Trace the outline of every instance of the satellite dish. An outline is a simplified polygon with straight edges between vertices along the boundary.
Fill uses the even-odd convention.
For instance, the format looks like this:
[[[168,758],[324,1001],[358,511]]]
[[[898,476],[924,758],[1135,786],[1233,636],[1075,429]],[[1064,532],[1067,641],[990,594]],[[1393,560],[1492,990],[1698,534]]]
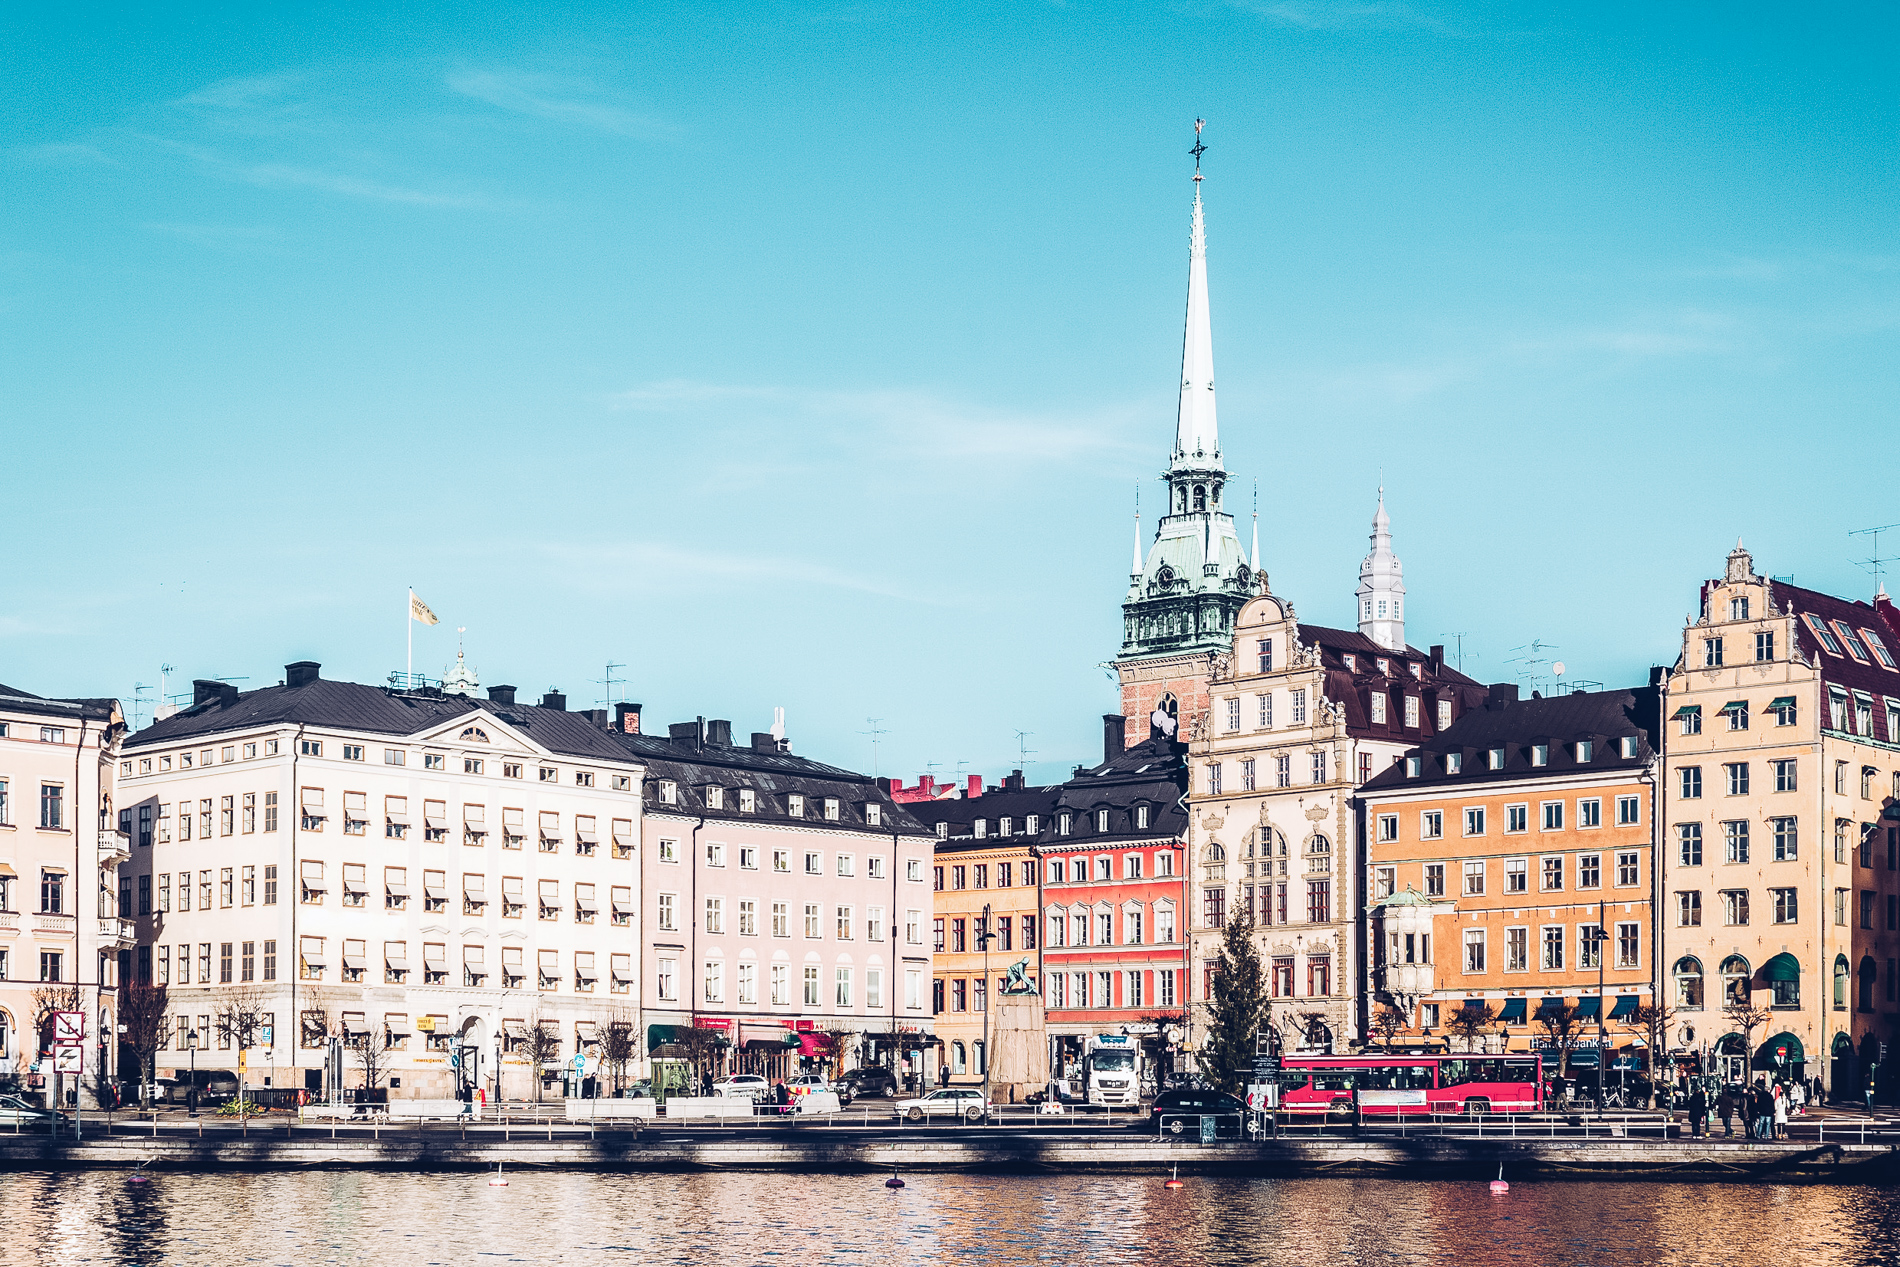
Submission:
[[[1554,675],[1558,676],[1562,676],[1565,671],[1565,664],[1561,661],[1557,661],[1552,666]]]

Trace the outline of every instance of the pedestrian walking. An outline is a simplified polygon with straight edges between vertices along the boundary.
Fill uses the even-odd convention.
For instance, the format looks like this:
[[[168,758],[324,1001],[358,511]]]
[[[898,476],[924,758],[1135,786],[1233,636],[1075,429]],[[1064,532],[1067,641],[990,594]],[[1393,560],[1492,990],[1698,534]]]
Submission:
[[[1753,1139],[1773,1139],[1775,1103],[1773,1092],[1767,1086],[1766,1079],[1757,1077],[1753,1089],[1752,1102]]]
[[[1738,1107],[1736,1092],[1732,1085],[1725,1084],[1720,1091],[1717,1102],[1717,1111],[1723,1124],[1725,1137],[1733,1137],[1733,1119]]]
[[[1867,1113],[1871,1115],[1873,1111],[1873,1103],[1876,1087],[1875,1071],[1870,1068],[1864,1086],[1864,1099]]]
[[[1776,1083],[1773,1092],[1773,1106],[1772,1113],[1773,1137],[1778,1140],[1785,1140],[1788,1136],[1789,1106],[1789,1097],[1782,1084]]]
[[[1789,1086],[1789,1099],[1792,1116],[1801,1116],[1805,1113],[1806,1094],[1806,1084],[1804,1080],[1797,1080]]]
[[[1692,1137],[1700,1137],[1704,1134],[1708,1113],[1708,1103],[1706,1093],[1698,1085],[1688,1096],[1687,1107]]]

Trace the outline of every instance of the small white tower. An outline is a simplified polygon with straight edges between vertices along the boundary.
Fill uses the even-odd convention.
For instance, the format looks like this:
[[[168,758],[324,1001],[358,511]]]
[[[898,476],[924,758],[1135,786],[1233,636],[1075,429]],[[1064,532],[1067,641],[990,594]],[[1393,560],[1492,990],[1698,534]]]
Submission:
[[[456,664],[443,675],[442,687],[443,693],[467,696],[473,696],[479,688],[479,679],[477,671],[467,664],[461,639],[466,627],[458,627],[458,650]]]
[[[1363,560],[1357,594],[1359,631],[1381,646],[1394,651],[1402,651],[1406,647],[1403,616],[1404,588],[1401,562],[1391,549],[1391,535],[1381,487],[1370,539],[1372,550]]]

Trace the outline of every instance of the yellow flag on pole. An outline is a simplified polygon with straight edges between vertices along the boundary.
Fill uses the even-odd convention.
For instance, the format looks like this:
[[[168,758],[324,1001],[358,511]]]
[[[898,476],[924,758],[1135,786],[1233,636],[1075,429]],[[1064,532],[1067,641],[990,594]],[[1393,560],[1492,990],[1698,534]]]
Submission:
[[[426,625],[434,625],[439,623],[438,618],[428,606],[411,589],[410,594],[410,618]]]

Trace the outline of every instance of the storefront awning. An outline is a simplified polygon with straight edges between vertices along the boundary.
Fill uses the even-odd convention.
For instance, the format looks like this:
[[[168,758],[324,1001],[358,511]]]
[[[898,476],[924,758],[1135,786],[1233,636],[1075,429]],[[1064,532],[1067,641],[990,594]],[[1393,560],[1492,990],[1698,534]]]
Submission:
[[[1542,999],[1536,1014],[1536,1019],[1540,1020],[1546,1016],[1562,1011],[1565,1005],[1562,997],[1547,996]]]
[[[1803,1045],[1798,1037],[1788,1032],[1782,1032],[1769,1038],[1759,1049],[1759,1054],[1771,1062],[1778,1056],[1787,1064],[1801,1063],[1805,1061],[1805,1053]]]
[[[1630,995],[1618,995],[1609,1019],[1616,1020],[1630,1016],[1640,1004],[1640,996]]]
[[[798,1040],[788,1027],[756,1024],[741,1024],[739,1028],[740,1046],[749,1050],[782,1051],[787,1048],[799,1046]]]
[[[1791,955],[1784,952],[1772,957],[1762,969],[1762,979],[1772,982],[1778,981],[1787,982],[1798,981],[1800,976],[1800,967],[1798,961]]]
[[[1580,1019],[1595,1020],[1600,1012],[1601,999],[1597,997],[1585,997],[1580,999],[1574,1014]]]
[[[1502,1022],[1510,1024],[1522,1024],[1526,1019],[1527,1000],[1523,998],[1508,998],[1503,1001],[1503,1006],[1499,1018]]]

